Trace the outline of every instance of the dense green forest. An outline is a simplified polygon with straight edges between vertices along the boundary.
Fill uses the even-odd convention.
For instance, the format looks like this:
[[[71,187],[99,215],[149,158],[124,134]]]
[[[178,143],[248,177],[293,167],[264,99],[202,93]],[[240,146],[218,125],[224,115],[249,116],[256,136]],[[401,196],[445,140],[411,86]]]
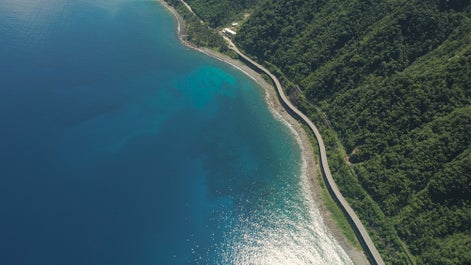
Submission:
[[[346,152],[343,163],[334,163],[334,170],[344,174],[333,174],[354,208],[369,228],[387,263],[398,264],[471,264],[471,20],[470,1],[446,0],[437,1],[349,0],[283,0],[264,2],[243,26],[236,38],[236,43],[259,61],[277,67],[288,88],[297,86],[302,92],[302,96],[292,94],[302,108],[318,123],[332,126]],[[329,122],[324,121],[320,113],[325,113]],[[355,190],[355,182],[363,191]],[[335,158],[334,147],[331,155]]]
[[[248,9],[254,6],[262,0],[185,0],[192,8],[196,14],[209,24],[213,28],[228,24],[235,20],[239,20],[243,17],[243,13]]]
[[[325,140],[333,174],[342,192],[367,227],[387,264],[471,264],[471,10],[471,0],[218,0],[187,0],[199,17],[213,27],[223,26],[250,11],[251,15],[243,24],[234,42],[248,54],[274,71],[281,79],[292,100],[319,125]]]
[[[165,0],[166,3],[173,7],[184,20],[184,24],[181,29],[182,36],[184,40],[189,41],[193,45],[203,47],[207,47],[223,52],[227,50],[227,46],[225,42],[222,37],[218,34],[216,30],[210,27],[207,22],[202,20],[198,17],[195,17],[188,9],[180,0]]]

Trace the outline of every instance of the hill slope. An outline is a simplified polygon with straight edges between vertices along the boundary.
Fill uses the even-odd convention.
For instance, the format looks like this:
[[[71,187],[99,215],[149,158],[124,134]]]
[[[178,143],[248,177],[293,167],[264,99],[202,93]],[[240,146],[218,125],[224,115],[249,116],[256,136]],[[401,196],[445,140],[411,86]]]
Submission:
[[[240,18],[245,10],[254,6],[262,0],[185,0],[192,8],[198,16],[202,18],[206,22],[208,22],[211,27],[216,27],[227,24],[235,20]]]
[[[357,0],[280,0],[263,2],[238,33],[236,41],[246,52],[261,61],[278,67],[285,77],[287,87],[294,88],[296,83],[304,95],[296,95],[296,89],[291,89],[293,98],[320,124],[328,124],[319,118],[317,106],[325,113],[346,151],[348,166],[341,164],[337,180],[352,205],[373,232],[387,262],[401,264],[415,261],[419,264],[471,264],[471,258],[471,142],[471,12],[470,1],[446,0],[437,1]],[[370,197],[377,207],[372,210],[364,206]],[[363,192],[352,188],[352,182],[359,182]],[[406,258],[408,248],[414,257]]]

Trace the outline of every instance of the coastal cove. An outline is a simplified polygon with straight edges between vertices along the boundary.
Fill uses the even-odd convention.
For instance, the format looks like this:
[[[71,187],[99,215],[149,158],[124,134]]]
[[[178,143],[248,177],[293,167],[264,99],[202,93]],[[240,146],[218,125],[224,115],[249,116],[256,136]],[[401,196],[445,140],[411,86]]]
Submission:
[[[333,220],[331,214],[332,209],[328,210],[325,205],[326,196],[333,196],[328,194],[321,196],[322,191],[320,186],[325,184],[318,183],[321,181],[328,181],[320,179],[322,169],[314,162],[320,159],[314,156],[313,144],[306,133],[306,129],[302,127],[300,121],[294,118],[292,114],[288,113],[287,107],[280,103],[281,97],[276,91],[274,84],[269,84],[265,78],[258,72],[254,68],[254,62],[249,62],[250,66],[245,62],[238,59],[234,59],[224,54],[209,48],[197,46],[185,40],[184,35],[185,21],[179,13],[171,6],[163,0],[157,0],[163,5],[174,15],[178,23],[177,31],[180,41],[185,45],[202,53],[231,65],[239,70],[257,82],[257,83],[266,93],[266,100],[270,108],[274,115],[281,118],[290,128],[294,130],[298,143],[301,147],[301,154],[306,167],[304,185],[309,187],[310,191],[310,195],[314,200],[315,207],[319,209],[324,221],[336,239],[347,252],[354,264],[368,264],[369,262],[364,253],[354,246],[352,242],[348,240],[339,227]],[[231,40],[224,36],[223,37],[228,43],[229,49],[234,49],[238,54],[240,52]],[[375,249],[376,262],[383,264],[381,258]],[[191,8],[186,2],[182,1],[192,14],[196,16]],[[261,66],[255,66],[255,68],[264,68],[258,70],[265,71],[269,71]],[[373,244],[367,235],[370,244],[375,248]],[[247,55],[239,54],[240,56],[244,57]],[[356,241],[355,244],[360,244]],[[318,131],[316,127],[314,130]],[[327,188],[324,192],[327,192]],[[271,75],[271,73],[266,74]]]
[[[313,161],[309,141],[298,124],[290,118],[277,102],[273,89],[257,74],[237,62],[208,51],[216,60],[180,44],[175,33],[177,25],[171,14],[157,2],[124,0],[84,1],[77,3],[65,0],[55,1],[9,0],[0,4],[0,37],[6,41],[0,45],[3,71],[0,75],[0,108],[3,136],[0,140],[0,203],[3,210],[0,226],[0,264],[213,264],[353,264],[339,235],[333,236],[316,191]]]

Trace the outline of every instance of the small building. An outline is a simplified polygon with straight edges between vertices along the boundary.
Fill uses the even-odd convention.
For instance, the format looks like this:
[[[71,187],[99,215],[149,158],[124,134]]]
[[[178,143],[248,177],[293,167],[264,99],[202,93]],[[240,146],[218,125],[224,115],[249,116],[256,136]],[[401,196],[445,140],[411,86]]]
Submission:
[[[228,34],[233,36],[236,35],[236,32],[228,28],[224,28],[223,31],[225,34]]]
[[[233,22],[232,25],[233,27],[238,26],[238,23],[237,22]]]

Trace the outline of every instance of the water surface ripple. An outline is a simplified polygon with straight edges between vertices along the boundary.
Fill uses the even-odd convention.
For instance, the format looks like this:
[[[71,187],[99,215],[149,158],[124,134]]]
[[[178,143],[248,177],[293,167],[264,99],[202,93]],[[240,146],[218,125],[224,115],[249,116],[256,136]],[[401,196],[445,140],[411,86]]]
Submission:
[[[308,192],[299,145],[293,132],[270,112],[262,91],[252,80],[233,68],[180,45],[176,37],[176,25],[172,16],[155,1],[121,0],[82,1],[62,0],[2,0],[0,7],[0,264],[96,265],[167,264],[351,264],[350,260],[326,229]]]

